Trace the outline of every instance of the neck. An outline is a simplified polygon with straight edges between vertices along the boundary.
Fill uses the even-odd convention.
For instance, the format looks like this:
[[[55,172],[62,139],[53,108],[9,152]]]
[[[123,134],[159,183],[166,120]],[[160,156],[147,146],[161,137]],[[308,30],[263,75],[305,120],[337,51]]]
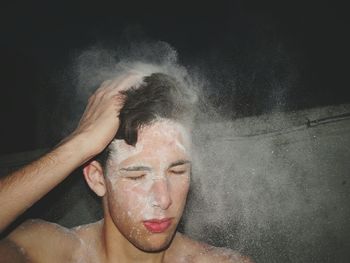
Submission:
[[[141,250],[136,247],[128,240],[123,236],[115,225],[108,212],[104,214],[105,216],[104,222],[102,230],[101,240],[104,248],[105,260],[106,263],[119,262],[136,262],[155,263],[159,263],[163,262],[165,251],[157,252],[146,252]]]

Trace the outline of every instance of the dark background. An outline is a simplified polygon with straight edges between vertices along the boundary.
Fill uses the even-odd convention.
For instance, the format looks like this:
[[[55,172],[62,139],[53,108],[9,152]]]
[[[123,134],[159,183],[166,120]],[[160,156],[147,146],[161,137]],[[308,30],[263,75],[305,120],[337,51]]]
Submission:
[[[178,51],[180,63],[190,68],[198,69],[209,82],[206,90],[212,102],[226,119],[231,119],[279,111],[289,112],[297,110],[350,103],[348,74],[349,54],[349,41],[348,10],[343,3],[335,1],[314,1],[230,0],[232,1],[193,2],[165,1],[157,3],[146,3],[119,1],[110,2],[16,1],[2,5],[0,9],[1,42],[0,155],[38,149],[27,154],[17,154],[6,158],[10,163],[0,164],[0,168],[17,168],[42,153],[60,140],[67,120],[74,110],[67,101],[75,99],[69,91],[70,81],[67,77],[72,57],[89,47],[96,44],[112,48],[124,47],[134,42],[165,40]],[[255,153],[247,154],[247,148],[237,148],[244,154],[237,154],[239,161],[226,160],[229,165],[241,165],[243,170],[256,164],[258,185],[262,187],[250,192],[258,200],[249,209],[258,213],[251,216],[262,221],[259,212],[265,212],[266,204],[276,209],[272,216],[279,219],[290,208],[289,200],[300,201],[291,217],[285,217],[280,223],[269,222],[266,233],[246,226],[236,226],[234,220],[218,227],[203,224],[206,241],[216,245],[236,247],[237,235],[229,235],[240,229],[247,230],[246,253],[263,262],[348,262],[348,213],[349,194],[348,173],[349,142],[347,121],[334,126],[325,126],[306,130],[299,136],[292,134],[289,144],[284,135],[275,139],[273,144],[278,153],[273,161],[261,162],[261,158],[272,150],[261,147],[254,149]],[[92,221],[101,216],[99,203],[85,185],[79,169],[72,175],[17,220],[9,230],[27,218],[42,218],[68,227]],[[209,182],[211,187],[219,184],[221,193],[240,187],[234,182],[221,184]],[[288,198],[287,192],[292,190],[294,185],[285,184],[285,178],[293,178],[297,188],[296,195]],[[239,207],[227,197],[224,213],[230,213],[229,206],[234,205],[233,213],[239,213]],[[207,210],[200,206],[199,219],[208,217]],[[225,143],[227,147],[235,153],[237,145]],[[224,160],[219,150],[216,163]],[[223,173],[220,178],[228,178],[231,174]],[[249,172],[242,173],[245,183]],[[209,208],[218,206],[209,202]],[[280,166],[288,172],[280,171]],[[203,201],[203,195],[197,199]]]
[[[9,2],[1,6],[1,75],[0,117],[1,121],[0,154],[4,154],[49,147],[56,143],[59,138],[50,135],[61,128],[59,123],[55,123],[53,111],[57,105],[57,98],[60,94],[60,77],[67,67],[70,57],[80,50],[101,42],[113,47],[124,41],[149,39],[166,41],[178,51],[180,62],[186,66],[197,66],[212,83],[208,90],[214,104],[221,105],[220,109],[224,116],[228,118],[257,115],[275,110],[288,111],[350,102],[348,71],[348,11],[342,3],[334,1],[291,1],[234,0],[230,1],[193,2],[165,1],[157,3],[144,3],[120,1],[108,2],[36,1]]]

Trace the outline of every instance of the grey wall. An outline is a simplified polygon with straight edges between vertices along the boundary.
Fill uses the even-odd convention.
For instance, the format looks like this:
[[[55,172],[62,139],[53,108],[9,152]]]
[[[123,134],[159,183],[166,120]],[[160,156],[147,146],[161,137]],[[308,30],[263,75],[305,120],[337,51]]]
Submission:
[[[248,253],[259,262],[349,262],[350,258],[350,184],[350,118],[344,114],[350,112],[349,105],[336,106],[286,114],[277,113],[253,118],[241,119],[231,123],[218,123],[214,125],[207,125],[200,141],[201,165],[193,179],[195,186],[187,211],[185,231],[195,237],[217,245],[232,247]]]

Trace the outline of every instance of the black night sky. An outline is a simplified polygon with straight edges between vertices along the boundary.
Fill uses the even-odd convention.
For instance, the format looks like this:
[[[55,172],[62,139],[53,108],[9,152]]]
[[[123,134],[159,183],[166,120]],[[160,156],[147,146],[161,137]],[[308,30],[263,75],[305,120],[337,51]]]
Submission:
[[[197,65],[208,77],[216,88],[211,91],[214,103],[224,105],[223,110],[228,118],[262,114],[277,108],[286,111],[346,103],[350,103],[348,70],[349,28],[347,22],[348,13],[345,7],[334,1],[287,1],[231,0],[233,1],[188,2],[183,4],[178,1],[165,1],[154,3],[147,1],[142,3],[121,1],[107,2],[98,1],[81,3],[70,1],[13,1],[1,6],[1,110],[0,154],[17,152],[52,146],[53,142],[51,136],[41,139],[38,130],[61,129],[53,126],[49,116],[60,90],[53,80],[63,72],[72,54],[97,43],[102,42],[110,46],[117,46],[122,38],[162,40],[167,42],[178,51],[180,62],[185,65]]]

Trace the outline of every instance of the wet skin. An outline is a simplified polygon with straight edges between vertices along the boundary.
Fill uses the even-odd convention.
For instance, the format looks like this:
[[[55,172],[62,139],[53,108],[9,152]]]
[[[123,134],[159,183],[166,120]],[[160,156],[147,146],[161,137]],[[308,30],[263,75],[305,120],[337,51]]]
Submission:
[[[129,261],[126,261],[117,256],[109,259],[105,253],[105,247],[102,238],[103,236],[104,220],[87,225],[80,226],[72,229],[67,229],[61,226],[51,223],[39,220],[29,220],[16,230],[8,239],[0,241],[0,256],[6,250],[6,257],[0,257],[0,263],[21,263],[25,262],[36,263],[63,263],[93,263],[116,262],[142,262],[189,263],[196,262],[200,263],[213,262],[225,262],[252,263],[251,259],[229,249],[223,248],[217,248],[191,239],[177,232],[170,245],[164,252],[162,257],[157,260],[148,260],[146,258],[133,258]]]
[[[139,132],[136,147],[128,145],[123,141],[114,141],[111,145],[112,154],[107,164],[106,171],[94,160],[84,168],[85,177],[92,190],[103,199],[104,219],[92,224],[74,228],[70,230],[57,225],[42,221],[28,221],[12,233],[7,240],[6,249],[13,250],[14,255],[22,254],[22,259],[12,262],[91,262],[95,263],[114,262],[252,262],[230,250],[217,248],[192,240],[175,231],[183,212],[189,187],[191,168],[191,145],[188,131],[178,123],[167,120],[160,120],[143,128]]]
[[[107,212],[105,216],[106,223],[111,219],[118,230],[126,239],[139,249],[147,251],[158,251],[167,247],[171,241],[183,212],[189,187],[191,167],[190,152],[190,142],[187,131],[179,124],[166,120],[162,120],[144,128],[139,131],[136,147],[128,145],[123,141],[115,141],[112,145],[111,149],[113,153],[107,164],[105,206]]]

